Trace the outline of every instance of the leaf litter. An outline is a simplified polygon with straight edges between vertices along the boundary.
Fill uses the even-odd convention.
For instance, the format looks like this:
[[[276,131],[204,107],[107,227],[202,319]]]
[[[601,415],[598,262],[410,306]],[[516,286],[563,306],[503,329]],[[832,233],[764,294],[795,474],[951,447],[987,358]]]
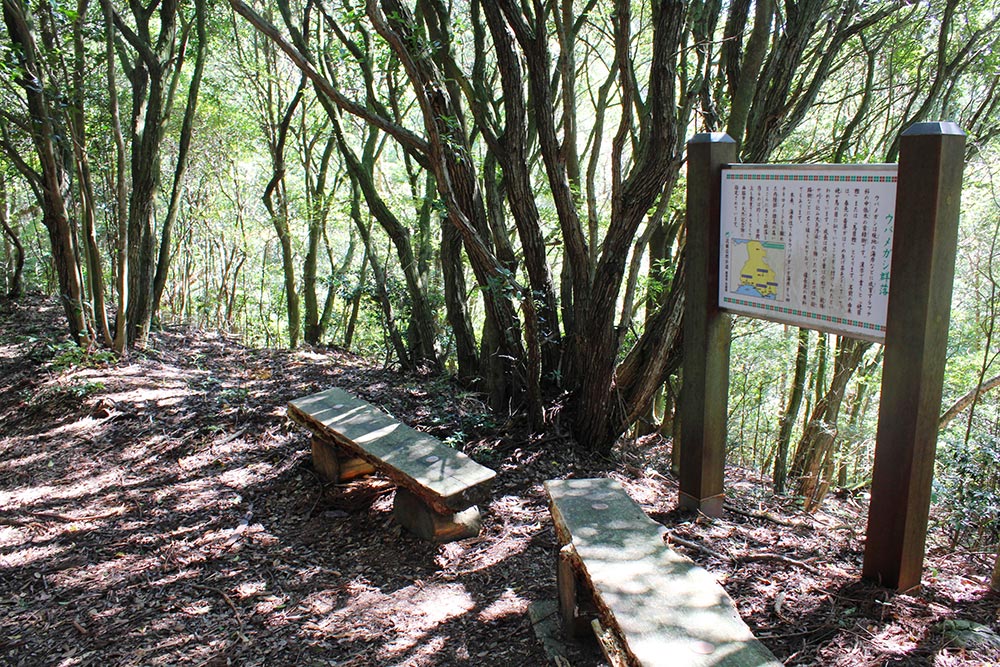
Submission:
[[[902,596],[859,579],[867,504],[860,495],[835,496],[815,515],[802,514],[790,500],[771,496],[767,482],[752,471],[727,468],[728,511],[721,520],[677,512],[668,443],[654,435],[624,441],[606,461],[580,456],[557,423],[543,436],[531,436],[516,419],[503,423],[491,416],[478,396],[440,378],[396,373],[332,347],[293,351],[248,349],[226,334],[173,326],[153,335],[149,347],[118,362],[100,354],[80,355],[66,345],[56,303],[33,295],[19,303],[0,302],[0,663],[7,665],[543,665],[549,659],[533,631],[527,610],[534,601],[555,599],[556,543],[541,483],[554,477],[611,475],[618,478],[651,516],[665,525],[669,544],[716,574],[757,636],[787,665],[977,665],[998,663],[1000,599],[987,588],[990,555],[955,553],[931,541],[922,589]],[[340,485],[322,482],[311,467],[308,434],[284,417],[286,401],[333,386],[344,387],[417,428],[459,447],[499,473],[480,536],[442,546],[421,542],[391,521],[392,485],[377,476]],[[594,641],[566,642],[557,664],[604,665]]]

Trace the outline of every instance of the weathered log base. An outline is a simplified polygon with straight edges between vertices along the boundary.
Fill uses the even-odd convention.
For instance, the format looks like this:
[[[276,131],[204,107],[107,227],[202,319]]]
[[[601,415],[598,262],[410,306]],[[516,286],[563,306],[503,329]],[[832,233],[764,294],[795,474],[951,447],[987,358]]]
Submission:
[[[368,462],[358,457],[351,456],[335,445],[314,435],[311,439],[311,448],[314,467],[321,477],[328,481],[335,482],[342,482],[373,473],[375,468]]]
[[[560,550],[557,562],[557,586],[559,606],[563,635],[568,638],[580,638],[591,632],[591,621],[596,618],[596,609],[590,591],[581,581],[579,570],[581,565],[572,543],[566,543]]]
[[[396,490],[393,513],[397,522],[422,539],[438,543],[450,542],[478,535],[481,527],[481,516],[478,507],[474,506],[452,514],[441,514],[431,509],[417,496],[404,488],[400,487]]]

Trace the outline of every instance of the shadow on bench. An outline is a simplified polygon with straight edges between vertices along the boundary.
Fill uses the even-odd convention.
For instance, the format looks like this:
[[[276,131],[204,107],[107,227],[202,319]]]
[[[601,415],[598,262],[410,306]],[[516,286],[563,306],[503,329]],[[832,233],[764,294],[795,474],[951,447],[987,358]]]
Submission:
[[[559,603],[565,634],[574,636],[592,627],[611,664],[680,667],[749,667],[782,665],[751,633],[726,592],[710,573],[669,548],[663,543],[663,527],[645,515],[617,481],[610,479],[570,479],[545,482],[560,549],[557,567]]]
[[[397,484],[393,513],[397,521],[419,537],[436,542],[446,542],[478,535],[481,523],[480,511],[475,505],[487,501],[495,472],[480,465],[463,453],[445,445],[436,439],[402,424],[382,411],[342,390],[335,388],[288,402],[288,417],[312,431],[312,451],[315,468],[330,481],[342,481],[377,470]]]

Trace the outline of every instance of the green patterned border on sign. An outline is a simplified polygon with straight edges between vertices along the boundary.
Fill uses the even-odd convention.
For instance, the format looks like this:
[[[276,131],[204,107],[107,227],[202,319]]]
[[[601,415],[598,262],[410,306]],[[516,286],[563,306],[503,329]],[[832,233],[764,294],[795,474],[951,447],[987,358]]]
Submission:
[[[826,182],[889,183],[897,183],[896,175],[889,176],[830,174],[782,174],[778,173],[764,174],[749,172],[739,172],[727,171],[723,173],[727,180],[776,181]]]
[[[806,311],[774,304],[753,301],[725,296],[722,301],[727,304],[738,305],[764,311],[805,318],[813,320],[854,327],[860,329],[878,332],[884,334],[885,327],[877,324]]]

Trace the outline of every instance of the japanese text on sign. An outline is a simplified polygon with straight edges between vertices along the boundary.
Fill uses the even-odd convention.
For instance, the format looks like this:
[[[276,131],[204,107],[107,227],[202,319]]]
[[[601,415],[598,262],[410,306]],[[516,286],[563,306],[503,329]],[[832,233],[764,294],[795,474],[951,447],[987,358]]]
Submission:
[[[884,340],[889,281],[896,188],[896,165],[813,166],[733,165],[722,172],[719,305],[730,311],[799,326],[878,341]]]

